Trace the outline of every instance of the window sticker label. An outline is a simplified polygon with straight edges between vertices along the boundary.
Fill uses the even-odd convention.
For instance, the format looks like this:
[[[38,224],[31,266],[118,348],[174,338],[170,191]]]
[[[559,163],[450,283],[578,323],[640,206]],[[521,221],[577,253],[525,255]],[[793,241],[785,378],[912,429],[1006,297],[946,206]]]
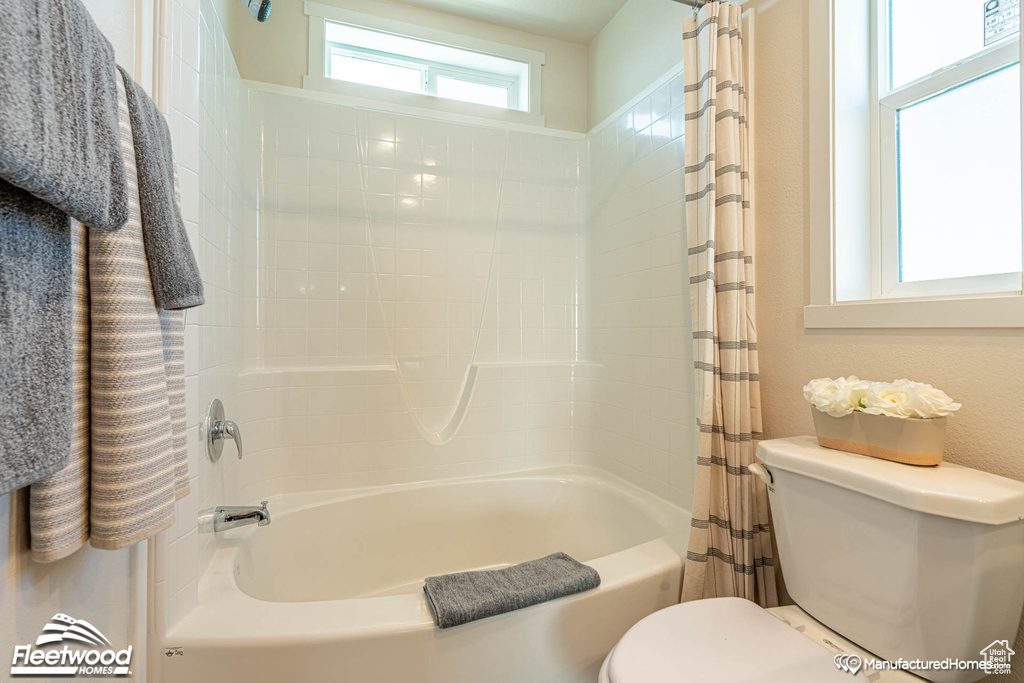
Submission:
[[[1019,31],[1020,13],[1020,0],[984,0],[984,45],[988,46],[1016,33]]]

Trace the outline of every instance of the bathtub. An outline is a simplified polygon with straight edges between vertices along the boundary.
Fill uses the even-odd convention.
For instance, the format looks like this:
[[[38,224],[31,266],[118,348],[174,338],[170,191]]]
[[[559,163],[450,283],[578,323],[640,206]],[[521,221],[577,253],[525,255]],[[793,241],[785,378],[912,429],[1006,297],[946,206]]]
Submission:
[[[587,468],[564,468],[509,475],[342,491],[279,495],[270,500],[272,523],[264,527],[250,526],[217,533],[215,553],[200,581],[198,605],[170,631],[160,657],[161,683],[301,683],[327,681],[347,683],[594,683],[603,658],[631,625],[648,614],[678,601],[689,521],[689,513],[613,476]],[[443,631],[435,628],[422,591],[423,577],[451,572],[505,566],[562,550],[597,569],[603,582],[594,590]]]

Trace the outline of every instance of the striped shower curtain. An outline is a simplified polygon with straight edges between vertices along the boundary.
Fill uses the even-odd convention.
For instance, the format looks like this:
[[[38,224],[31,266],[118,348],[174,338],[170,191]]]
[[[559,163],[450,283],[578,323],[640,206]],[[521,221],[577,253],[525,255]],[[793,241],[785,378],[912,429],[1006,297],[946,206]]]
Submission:
[[[762,481],[749,472],[758,439],[762,438],[755,320],[753,255],[754,229],[751,218],[749,156],[739,7],[723,2],[709,2],[683,24],[685,95],[686,216],[699,435],[693,512],[682,594],[683,600],[728,596],[744,597],[766,607],[777,605],[766,490]]]

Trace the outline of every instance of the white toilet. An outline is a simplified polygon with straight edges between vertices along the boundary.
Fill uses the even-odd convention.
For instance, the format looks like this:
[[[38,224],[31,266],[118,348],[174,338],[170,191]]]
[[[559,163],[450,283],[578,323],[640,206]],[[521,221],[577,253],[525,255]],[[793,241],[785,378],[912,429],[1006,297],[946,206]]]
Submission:
[[[921,681],[905,671],[861,667],[857,679],[838,667],[835,655],[850,654],[865,660],[981,661],[981,651],[998,640],[1014,644],[1024,599],[1024,483],[948,463],[933,467],[918,467],[821,448],[811,436],[761,442],[757,454],[763,465],[752,468],[768,483],[780,558],[788,590],[797,605],[766,610],[739,598],[720,598],[683,603],[654,613],[632,627],[604,661],[599,683],[651,683],[787,681],[791,683]],[[970,682],[988,675],[980,669],[915,669],[919,677],[943,683]],[[857,658],[839,661],[857,667]],[[1016,665],[1024,668],[1023,651]]]

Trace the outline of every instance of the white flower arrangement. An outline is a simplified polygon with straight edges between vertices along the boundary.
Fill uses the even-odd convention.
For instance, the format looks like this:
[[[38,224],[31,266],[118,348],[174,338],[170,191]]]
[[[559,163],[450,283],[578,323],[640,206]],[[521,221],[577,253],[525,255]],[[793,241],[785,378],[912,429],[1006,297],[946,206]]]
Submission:
[[[833,417],[843,417],[855,411],[904,419],[910,418],[931,419],[948,416],[962,407],[942,391],[927,384],[901,379],[891,382],[871,382],[851,376],[836,379],[822,378],[811,380],[803,389],[804,396],[816,409]]]

